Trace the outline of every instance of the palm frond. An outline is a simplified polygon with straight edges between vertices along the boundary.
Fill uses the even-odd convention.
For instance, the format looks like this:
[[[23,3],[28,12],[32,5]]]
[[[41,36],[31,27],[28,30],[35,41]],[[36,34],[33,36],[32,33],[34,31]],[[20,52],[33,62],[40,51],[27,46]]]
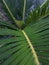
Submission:
[[[42,65],[49,65],[49,16],[48,16],[44,18],[39,20],[34,23],[33,22],[28,25],[25,29],[25,31],[29,38],[32,43],[33,46],[36,52],[38,57],[41,64]]]
[[[46,17],[48,14],[49,16],[49,1],[47,1],[42,5],[40,6],[36,9],[31,12],[28,16],[25,21],[26,21],[27,24],[33,21],[33,22],[39,19]]]
[[[32,12],[29,14],[28,13],[28,8],[29,10],[32,5],[32,0],[27,1],[29,0],[24,1],[26,0],[19,1],[21,0],[0,0],[0,3],[2,3],[3,8],[7,14],[7,15],[9,18],[9,20],[2,20],[2,16],[0,19],[0,65],[49,65],[49,10],[48,6],[49,2],[48,0],[43,6],[38,8],[39,9],[36,9]],[[18,17],[20,18],[18,19],[17,20],[17,15],[20,15]],[[24,19],[25,23],[26,24],[22,23]],[[25,15],[28,14],[28,16]],[[29,3],[31,4],[26,4]],[[47,15],[48,13],[48,17]],[[33,23],[34,22],[36,23]],[[23,27],[24,26],[26,27]]]

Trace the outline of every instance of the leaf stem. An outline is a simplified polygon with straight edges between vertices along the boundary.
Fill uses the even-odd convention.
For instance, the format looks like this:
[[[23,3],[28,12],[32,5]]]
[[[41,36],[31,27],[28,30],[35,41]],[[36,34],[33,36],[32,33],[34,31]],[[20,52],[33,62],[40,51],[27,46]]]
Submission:
[[[24,4],[23,11],[23,23],[24,21],[25,16],[26,4],[26,0],[24,0]]]
[[[22,28],[22,24],[23,25],[25,24],[23,22],[16,19],[12,13],[10,9],[5,1],[6,0],[3,0],[3,2],[6,7],[6,8],[8,11],[11,17],[18,27],[19,28],[21,29]]]
[[[40,65],[39,60],[38,62],[38,58],[33,46],[29,38],[24,30],[22,30],[22,32],[24,35],[32,51],[32,53],[35,59],[36,64],[39,65]]]

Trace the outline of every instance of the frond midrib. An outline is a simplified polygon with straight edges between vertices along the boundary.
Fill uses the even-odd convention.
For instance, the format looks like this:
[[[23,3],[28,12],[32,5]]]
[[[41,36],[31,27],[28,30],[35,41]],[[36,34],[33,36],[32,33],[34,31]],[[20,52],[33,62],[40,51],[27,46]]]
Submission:
[[[6,0],[2,0],[4,5],[6,6],[6,8],[8,11],[11,17],[18,27],[19,28],[21,29],[25,23],[17,20],[12,13],[9,8],[6,2],[4,1]]]
[[[22,30],[22,32],[26,39],[29,45],[31,50],[32,50],[32,53],[35,59],[36,64],[39,65],[40,65],[40,63],[38,59],[37,55],[31,42],[28,36],[24,30]]]

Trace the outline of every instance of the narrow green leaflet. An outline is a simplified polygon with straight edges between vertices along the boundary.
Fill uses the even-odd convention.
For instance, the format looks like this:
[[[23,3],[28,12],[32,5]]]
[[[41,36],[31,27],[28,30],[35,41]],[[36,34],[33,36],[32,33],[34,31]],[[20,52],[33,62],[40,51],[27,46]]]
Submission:
[[[40,9],[41,7],[41,16],[48,15],[49,13],[49,1],[47,0],[44,5],[41,5]]]
[[[0,65],[28,65],[31,64],[31,65],[34,64],[34,65],[39,65],[39,61],[38,61],[38,58],[35,58],[35,56],[37,56],[34,49],[32,50],[32,47],[31,46],[33,45],[31,44],[31,41],[30,44],[32,45],[30,46],[29,43],[26,37],[25,37],[25,34],[23,33],[23,31],[25,32],[24,30],[18,30],[16,26],[16,29],[14,27],[12,29],[10,28],[12,26],[8,24],[6,25],[6,23],[3,23],[4,21],[2,21],[2,24],[0,24]],[[28,64],[28,61],[29,61],[29,64]],[[1,20],[0,23],[1,23]],[[3,24],[5,24],[3,25]],[[7,26],[8,25],[8,27]],[[26,35],[27,36],[27,34]],[[5,26],[4,25],[5,25]],[[35,54],[34,53],[35,53]]]
[[[21,0],[23,1],[17,0],[1,0],[0,3],[1,1],[4,6],[2,7],[7,9],[4,9],[9,12],[6,12],[10,18],[11,19],[12,17],[12,21],[8,21],[2,20],[0,18],[0,65],[49,65],[49,16],[39,19],[41,20],[38,19],[37,21],[33,21],[36,23],[33,23],[32,17],[31,20],[30,22],[32,22],[24,28],[22,29],[17,29],[20,28],[23,24],[20,22],[24,21],[26,14],[27,11],[28,13],[28,9],[31,7],[32,3],[31,4],[27,5],[27,1],[29,3],[31,1],[32,2],[32,0],[28,0],[30,1],[26,0]],[[37,13],[38,15],[37,14],[36,16],[36,11],[32,12],[34,13],[33,20],[35,17],[35,20],[37,16],[40,15],[40,13]],[[19,21],[17,18],[18,15]],[[47,10],[48,11],[49,13],[49,10]],[[26,7],[25,5],[26,3]],[[47,8],[47,5],[46,6]],[[29,21],[29,18],[28,19]]]
[[[48,0],[36,9],[33,10],[28,16],[25,21],[28,23],[33,22],[39,19],[47,16],[48,14],[49,16],[49,1]]]
[[[24,3],[25,0],[20,0],[22,1],[18,0],[2,0],[3,8],[6,10],[4,6],[5,2],[12,13],[15,18],[19,20],[22,20],[23,16]],[[32,0],[28,0],[30,1],[26,0],[26,3],[25,14],[28,12],[28,9],[29,11],[32,5]],[[8,11],[7,9],[6,13],[7,11]],[[8,14],[9,13],[7,13],[7,14]]]
[[[49,65],[49,16],[46,17],[41,20],[41,18],[38,22],[37,20],[36,23],[32,23],[28,25],[25,29],[25,31],[29,38],[32,43],[33,46],[36,52],[38,57],[41,64],[42,65]]]
[[[0,65],[41,65],[39,64],[43,65],[43,64],[45,65],[49,65],[49,51],[48,53],[49,49],[49,17],[45,17],[47,18],[42,18],[44,19],[40,20],[33,24],[32,23],[27,26],[24,30],[18,30],[16,27],[16,30],[11,29],[7,27],[3,28],[5,27],[0,27],[0,38],[1,36],[0,41]]]
[[[2,6],[4,10],[7,14],[10,20],[14,21],[14,22],[17,24],[18,28],[26,27],[24,26],[25,24],[24,20],[27,18],[27,14],[30,12],[31,5],[32,7],[33,1],[31,0],[20,0],[22,1],[18,0],[9,0],[11,1],[7,0],[3,0],[1,1],[2,5]]]

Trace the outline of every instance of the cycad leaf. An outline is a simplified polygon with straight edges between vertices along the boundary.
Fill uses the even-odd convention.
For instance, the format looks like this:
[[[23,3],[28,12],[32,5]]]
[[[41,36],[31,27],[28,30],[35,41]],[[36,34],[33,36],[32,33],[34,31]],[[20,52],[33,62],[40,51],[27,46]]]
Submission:
[[[2,24],[0,20],[1,25],[0,23],[0,65],[31,65],[29,64],[33,65],[31,64],[38,65],[35,63],[38,63],[34,60],[36,60],[34,56],[34,53],[32,53],[32,49],[31,49],[29,44],[28,43],[27,39],[26,39],[24,34],[22,30],[18,30],[16,26],[16,29],[12,26],[13,28],[12,29],[10,28],[11,26],[10,24],[7,24],[8,26],[7,28],[6,24],[7,23],[3,23],[4,21],[3,22],[2,20]],[[4,27],[4,25],[5,25],[5,26]],[[37,59],[38,59],[38,58],[37,57]],[[29,61],[29,62],[28,63],[28,61]]]
[[[24,2],[25,0],[20,0],[22,1],[18,0],[2,0],[2,4],[6,5],[4,4],[6,4],[14,17],[19,20],[22,20],[23,16],[23,11],[24,7],[23,9],[24,5]],[[28,0],[30,1],[26,0],[26,6],[25,11],[25,15],[28,11],[28,9],[29,11],[32,5],[32,0]],[[7,8],[5,7],[3,6],[3,8]],[[5,11],[7,12],[8,10]],[[8,13],[9,13],[10,12],[8,12]]]
[[[10,26],[11,27],[8,23],[9,27],[7,27],[6,25],[4,26],[6,27],[0,25],[0,65],[39,65],[41,64],[42,65],[49,65],[49,51],[48,53],[49,49],[49,17],[48,17],[41,19],[37,21],[35,22],[37,23],[32,24],[34,23],[30,23],[24,30],[21,30],[17,29],[17,26],[16,29],[11,29]],[[1,24],[3,25],[5,23]],[[39,64],[39,62],[40,60],[40,64]]]
[[[9,19],[14,21],[18,27],[19,28],[21,28],[25,26],[25,24],[24,20],[26,19],[28,12],[30,12],[30,9],[33,3],[33,1],[31,0],[25,0],[19,1],[21,0],[9,0],[11,1],[7,0],[2,0],[1,3],[2,1],[3,8],[8,15]],[[20,20],[22,21],[19,21]]]
[[[49,16],[46,17],[41,20],[41,18],[38,22],[37,20],[35,24],[34,22],[32,25],[32,23],[28,25],[29,26],[25,28],[25,31],[31,41],[33,46],[34,46],[34,48],[37,53],[37,55],[41,64],[42,65],[49,65],[49,51],[48,53],[49,49]]]
[[[47,0],[47,1],[36,9],[33,10],[28,16],[28,18],[26,18],[26,22],[29,23],[33,21],[33,22],[39,19],[47,16],[48,14],[49,16],[49,1]]]
[[[20,30],[14,25],[16,24],[12,24],[12,21],[10,24],[10,21],[6,21],[0,20],[0,65],[41,65],[39,64],[44,65],[49,65],[49,51],[48,53],[49,49],[49,17],[46,17],[44,18],[37,21],[36,20],[34,24],[33,22],[28,25],[27,27],[22,30]],[[10,15],[14,21],[16,21],[17,15],[16,14],[19,14],[21,20],[22,18],[22,13],[23,15],[22,11],[23,11],[24,0],[20,1],[21,0],[10,0],[11,1],[7,0],[2,0],[2,1],[6,7],[4,8],[7,8],[8,14],[10,14]],[[23,4],[19,7],[21,8],[22,6],[21,12],[18,12],[21,10],[16,8],[18,7],[16,6],[15,5],[16,1],[17,1],[17,3]],[[14,5],[16,7],[13,9]],[[27,9],[28,9],[27,7],[26,11],[27,13]],[[19,25],[21,24],[19,23],[18,23]],[[35,13],[36,14],[36,10]],[[36,15],[34,16],[36,17]],[[14,12],[15,10],[15,13]]]

